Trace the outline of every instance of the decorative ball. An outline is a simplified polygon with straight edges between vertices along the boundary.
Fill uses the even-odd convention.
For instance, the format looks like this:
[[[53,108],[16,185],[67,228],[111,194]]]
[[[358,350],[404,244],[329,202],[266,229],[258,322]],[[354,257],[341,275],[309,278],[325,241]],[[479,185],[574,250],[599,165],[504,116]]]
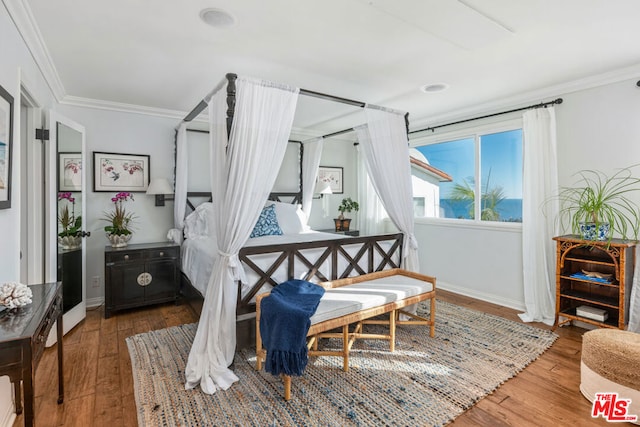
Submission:
[[[24,306],[32,302],[32,290],[26,285],[16,282],[7,282],[0,285],[0,304],[10,309]]]

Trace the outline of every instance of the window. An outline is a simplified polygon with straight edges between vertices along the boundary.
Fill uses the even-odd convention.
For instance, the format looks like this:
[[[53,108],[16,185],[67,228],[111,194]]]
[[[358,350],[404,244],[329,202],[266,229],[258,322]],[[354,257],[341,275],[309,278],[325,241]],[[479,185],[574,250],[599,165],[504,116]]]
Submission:
[[[512,128],[507,130],[479,132],[462,138],[415,147],[426,159],[428,164],[451,177],[450,181],[440,179],[439,186],[438,206],[434,209],[435,215],[426,215],[431,217],[452,218],[470,220],[478,218],[482,221],[522,222],[522,128]],[[417,186],[414,184],[414,197],[420,197],[416,192]]]

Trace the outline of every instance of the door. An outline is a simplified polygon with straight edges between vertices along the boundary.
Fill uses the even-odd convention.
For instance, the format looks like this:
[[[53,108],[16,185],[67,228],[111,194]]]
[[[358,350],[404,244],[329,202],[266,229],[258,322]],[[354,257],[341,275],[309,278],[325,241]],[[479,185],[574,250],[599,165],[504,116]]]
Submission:
[[[47,155],[45,173],[47,182],[46,187],[46,221],[47,251],[46,281],[63,281],[63,329],[65,334],[86,317],[86,250],[84,242],[88,235],[83,221],[86,217],[86,157],[85,130],[83,126],[53,111],[48,111],[46,123],[49,130],[49,139],[45,150]]]

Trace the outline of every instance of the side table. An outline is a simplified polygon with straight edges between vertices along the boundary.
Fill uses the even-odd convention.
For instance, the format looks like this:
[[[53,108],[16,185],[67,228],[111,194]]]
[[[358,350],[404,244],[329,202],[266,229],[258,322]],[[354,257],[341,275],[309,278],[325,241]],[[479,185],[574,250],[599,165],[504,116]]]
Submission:
[[[20,415],[24,411],[24,426],[34,426],[34,384],[36,368],[44,350],[48,335],[54,323],[57,325],[58,384],[59,388],[58,403],[63,403],[63,363],[62,286],[60,281],[29,286],[33,294],[32,303],[26,306],[10,310],[6,309],[0,312],[0,376],[8,375],[14,387],[16,407],[16,413]],[[21,395],[21,380],[24,388],[24,406]]]

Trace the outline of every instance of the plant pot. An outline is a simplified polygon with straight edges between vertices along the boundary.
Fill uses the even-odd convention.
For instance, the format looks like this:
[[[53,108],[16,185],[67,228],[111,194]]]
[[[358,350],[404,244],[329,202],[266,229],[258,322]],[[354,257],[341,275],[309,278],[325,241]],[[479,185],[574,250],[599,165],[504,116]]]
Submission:
[[[128,241],[132,238],[132,234],[124,235],[113,234],[107,233],[106,235],[111,244],[112,247],[117,248],[121,247],[125,247],[128,245]]]
[[[610,224],[606,223],[599,224],[597,227],[595,223],[587,222],[580,222],[580,231],[581,235],[584,240],[596,240],[601,241],[608,240],[611,232],[610,228]]]
[[[349,231],[350,224],[351,220],[350,218],[345,218],[339,219],[341,218],[336,218],[335,220],[334,218],[335,227],[335,231]]]
[[[81,246],[82,240],[81,242],[82,237],[78,236],[58,236],[58,243],[62,248],[64,250],[68,250],[75,249]]]

